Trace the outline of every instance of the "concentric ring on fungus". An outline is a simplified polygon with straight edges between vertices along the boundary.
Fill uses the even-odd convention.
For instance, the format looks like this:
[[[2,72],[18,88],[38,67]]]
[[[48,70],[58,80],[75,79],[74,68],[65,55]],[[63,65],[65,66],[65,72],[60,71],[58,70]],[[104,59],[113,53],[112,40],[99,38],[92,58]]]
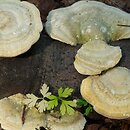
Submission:
[[[115,119],[120,119],[129,118],[130,116],[130,70],[124,67],[116,67],[108,71],[104,74],[99,76],[90,76],[83,80],[82,82],[80,92],[81,90],[81,95],[91,104],[92,104],[95,111],[107,117]]]
[[[82,47],[78,50],[76,55],[75,57],[74,66],[76,69],[80,74],[89,75],[94,75],[99,74],[103,71],[113,67],[117,64],[122,56],[120,47],[118,45],[117,47],[111,46],[107,44],[103,41],[99,40],[94,40],[87,42],[88,43],[82,45]]]
[[[42,31],[43,27],[40,16],[40,13],[36,6],[32,4],[25,1],[15,0],[0,0],[0,56],[3,57],[11,57],[16,56],[25,52],[38,40],[40,36],[40,32]]]

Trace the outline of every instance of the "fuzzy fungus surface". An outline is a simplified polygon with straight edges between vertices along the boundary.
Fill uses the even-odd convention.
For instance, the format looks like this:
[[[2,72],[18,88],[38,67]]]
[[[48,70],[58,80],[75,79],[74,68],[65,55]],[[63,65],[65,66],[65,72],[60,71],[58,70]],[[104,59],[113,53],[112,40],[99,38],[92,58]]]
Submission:
[[[112,69],[100,76],[90,76],[82,81],[81,88],[81,94],[89,103],[93,105],[94,110],[104,116],[115,119],[122,119],[129,118],[130,116],[130,76],[130,70],[124,67],[116,67]]]
[[[25,109],[24,106],[24,99],[26,99],[27,98],[23,95],[19,93],[20,94],[13,95],[7,98],[7,97],[4,98],[0,100],[0,123],[2,128],[6,130],[35,130],[35,128],[39,129],[42,126],[46,127],[45,126],[45,114],[43,113],[39,113],[37,109],[33,107],[32,109]]]
[[[50,37],[52,37],[52,38],[71,45],[77,45],[77,43],[83,44],[90,40],[94,40],[97,39],[102,40],[107,42],[121,39],[125,39],[130,37],[130,28],[121,25],[130,25],[130,14],[127,13],[117,8],[110,6],[107,5],[101,2],[93,1],[79,1],[68,7],[56,9],[51,11],[50,12],[47,18],[47,21],[45,26],[46,30]]]
[[[108,45],[108,44],[103,41],[99,40],[92,40],[94,41],[90,41],[85,44],[83,44],[81,48],[77,51],[77,53],[75,57],[74,65],[76,69],[80,74],[89,75],[94,75],[99,74],[103,71],[113,67],[119,62],[122,56],[121,50],[119,46],[116,47]]]
[[[0,0],[0,56],[3,57],[13,57],[21,54],[25,52],[29,49],[30,49],[33,44],[38,40],[40,36],[40,32],[42,31],[43,27],[40,16],[40,13],[36,6],[32,4],[25,1],[15,0]]]

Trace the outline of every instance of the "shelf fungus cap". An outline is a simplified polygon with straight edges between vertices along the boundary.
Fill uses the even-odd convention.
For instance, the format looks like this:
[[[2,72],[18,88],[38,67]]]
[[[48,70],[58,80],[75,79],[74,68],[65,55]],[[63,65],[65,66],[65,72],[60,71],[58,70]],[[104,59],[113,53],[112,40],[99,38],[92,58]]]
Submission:
[[[71,115],[65,115],[60,118],[59,119],[55,117],[50,114],[48,114],[47,119],[48,124],[48,128],[51,130],[83,130],[86,123],[86,119],[84,118],[83,114],[79,113],[81,112],[76,111],[75,114],[70,116]]]
[[[118,47],[111,46],[107,44],[103,41],[99,40],[92,40],[94,41],[90,41],[85,44],[83,44],[81,48],[77,51],[77,53],[75,57],[74,65],[77,71],[81,74],[88,75],[92,75],[99,74],[103,71],[113,67],[117,64],[122,56],[121,50],[120,47],[116,46]]]
[[[0,56],[3,57],[12,57],[16,56],[25,52],[38,40],[40,36],[40,32],[42,31],[43,27],[40,16],[40,13],[36,6],[32,4],[25,1],[15,0],[0,0]]]
[[[81,44],[85,43],[90,40],[99,39],[107,42],[109,41],[113,41],[121,39],[125,39],[130,37],[130,28],[125,26],[119,26],[122,25],[130,25],[130,14],[127,13],[119,9],[105,4],[100,2],[94,1],[79,1],[68,7],[62,8],[61,8],[53,10],[49,13],[45,27],[47,32],[52,38],[71,45],[76,45],[77,43],[81,43]]]
[[[114,119],[122,119],[129,118],[130,116],[130,70],[124,67],[116,67],[108,71],[104,74],[100,76],[90,76],[82,81],[81,88],[81,95],[91,104],[92,104],[95,111],[106,117]]]
[[[6,130],[36,130],[35,128],[39,129],[41,126],[45,127],[45,114],[43,113],[39,113],[37,109],[35,108],[29,109],[25,109],[24,111],[24,99],[27,98],[23,95],[19,93],[19,94],[14,95],[7,98],[7,97],[4,98],[0,100],[0,123],[2,128]]]

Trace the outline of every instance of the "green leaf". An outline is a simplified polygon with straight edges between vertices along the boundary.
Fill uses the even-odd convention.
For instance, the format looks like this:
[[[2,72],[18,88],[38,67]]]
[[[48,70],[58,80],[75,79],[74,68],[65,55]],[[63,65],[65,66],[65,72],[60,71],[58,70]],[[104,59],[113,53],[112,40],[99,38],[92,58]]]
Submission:
[[[62,97],[63,89],[62,87],[58,89],[58,93],[59,97]]]
[[[58,99],[56,99],[54,100],[48,101],[48,105],[47,110],[51,110],[58,106]]]
[[[88,102],[86,100],[82,99],[78,99],[77,102],[77,107],[80,107],[78,108],[83,107],[84,107],[88,105]]]
[[[51,95],[47,97],[48,99],[53,100],[57,99],[58,98],[54,95]]]
[[[92,112],[93,108],[90,106],[87,108],[86,109],[84,115],[87,116]]]
[[[75,111],[72,107],[76,107],[76,103],[72,101],[70,101],[62,100],[62,103],[60,109],[62,115],[66,114],[71,115],[73,115]]]
[[[65,104],[71,106],[72,107],[76,107],[78,105],[73,101],[64,101]]]
[[[41,95],[42,93],[42,98],[38,97],[36,97],[36,96],[32,94],[28,94],[27,97],[27,99],[25,101],[27,105],[28,103],[29,107],[34,107],[34,106],[39,110],[37,111],[42,112],[48,110],[52,110],[56,107],[60,107],[60,111],[61,115],[69,114],[70,115],[74,114],[75,110],[73,108],[77,106],[76,102],[74,101],[69,100],[69,101],[64,99],[68,97],[72,94],[73,90],[73,89],[68,87],[64,89],[62,87],[58,89],[58,96],[52,95],[51,92],[48,92],[49,88],[46,84],[43,84],[42,88],[40,90]]]
[[[66,106],[63,101],[60,107],[60,111],[61,115],[65,115],[66,111]]]
[[[72,94],[73,90],[72,88],[65,88],[63,91],[63,88],[60,88],[58,91],[58,93],[59,97],[63,97],[66,98],[70,96]]]
[[[75,112],[75,110],[71,107],[68,105],[66,106],[67,110],[67,114],[69,115],[73,115]]]

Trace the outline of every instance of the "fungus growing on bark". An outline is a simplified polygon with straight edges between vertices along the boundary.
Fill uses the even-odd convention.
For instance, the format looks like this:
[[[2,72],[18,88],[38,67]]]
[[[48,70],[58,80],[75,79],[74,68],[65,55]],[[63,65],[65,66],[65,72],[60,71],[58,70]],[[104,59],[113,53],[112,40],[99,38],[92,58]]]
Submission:
[[[83,115],[80,112],[76,111],[75,114],[70,116],[71,115],[66,114],[58,118],[52,115],[52,113],[47,113],[47,114],[43,112],[40,113],[35,107],[30,108],[27,106],[25,106],[25,99],[27,99],[27,97],[21,94],[17,94],[9,97],[6,97],[0,100],[0,123],[2,128],[6,130],[35,130],[41,128],[39,127],[49,128],[49,130],[75,130],[83,130],[84,126],[85,126],[86,120]]]
[[[122,56],[120,47],[117,47],[111,46],[107,44],[103,41],[97,40],[92,40],[94,41],[90,41],[85,44],[83,44],[81,48],[77,51],[77,53],[75,57],[74,65],[77,71],[81,74],[88,75],[92,75],[99,74],[103,71],[113,67],[118,63],[121,57]]]
[[[0,100],[0,123],[2,128],[6,130],[37,130],[34,128],[41,128],[39,127],[44,126],[45,128],[45,114],[43,113],[39,113],[37,109],[33,107],[32,109],[25,109],[24,106],[24,99],[27,98],[23,95],[21,94],[17,94],[12,96],[11,96],[7,98],[5,96],[5,98]]]
[[[62,116],[62,118],[59,118],[59,119],[55,117],[50,115],[49,113],[47,121],[48,122],[48,126],[50,129],[51,130],[83,130],[86,122],[86,120],[82,114],[80,112],[76,111],[74,115],[70,115],[72,116],[65,114],[67,115]]]
[[[40,36],[40,32],[42,31],[43,27],[40,16],[40,13],[38,9],[32,4],[25,1],[15,0],[0,0],[0,56],[3,57],[11,57],[16,56],[25,52],[38,40]]]
[[[104,116],[115,119],[120,119],[129,118],[130,116],[130,70],[124,67],[116,67],[108,71],[104,74],[100,76],[90,76],[82,81],[81,88],[81,95],[91,104],[92,104],[95,111],[103,115]]]
[[[68,7],[56,9],[51,11],[47,17],[47,21],[45,26],[46,30],[50,37],[52,37],[52,38],[71,45],[75,45],[78,43],[84,44],[90,40],[94,40],[97,39],[105,41],[105,42],[118,40],[121,39],[125,39],[130,37],[130,28],[120,25],[130,25],[130,14],[127,13],[117,8],[110,6],[107,5],[103,3],[95,1],[79,1]]]

